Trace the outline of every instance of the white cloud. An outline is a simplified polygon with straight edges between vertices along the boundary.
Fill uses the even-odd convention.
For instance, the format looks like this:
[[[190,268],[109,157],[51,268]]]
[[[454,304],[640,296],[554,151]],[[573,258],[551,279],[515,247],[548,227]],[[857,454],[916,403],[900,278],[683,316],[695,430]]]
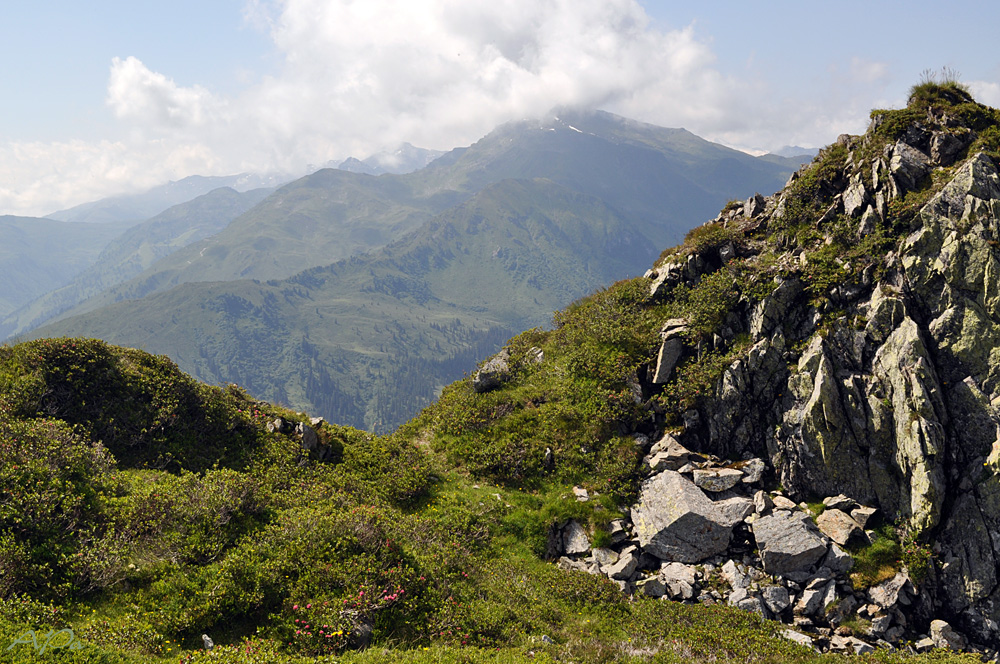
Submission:
[[[351,155],[362,157],[406,142],[442,150],[471,143],[503,121],[541,115],[555,106],[588,106],[671,127],[685,127],[704,137],[750,148],[827,142],[858,116],[857,103],[838,99],[832,114],[800,100],[778,99],[761,80],[721,72],[706,39],[691,28],[667,31],[654,27],[636,0],[363,0],[249,0],[244,13],[249,23],[269,32],[282,61],[279,72],[228,98],[198,86],[183,87],[133,56],[112,60],[106,101],[125,131],[121,140],[87,144],[23,144],[0,149],[0,208],[37,213],[194,173],[209,174],[278,170],[294,171]],[[857,98],[885,83],[885,65],[855,60],[840,75],[864,82]]]
[[[1000,108],[1000,84],[995,82],[979,81],[971,81],[967,84],[975,100],[983,104],[996,108]]]
[[[117,57],[112,60],[106,101],[118,118],[161,129],[177,129],[194,128],[206,125],[217,113],[221,104],[204,88],[197,86],[185,88],[178,86],[164,75],[151,71],[137,58],[130,56],[123,60]]]

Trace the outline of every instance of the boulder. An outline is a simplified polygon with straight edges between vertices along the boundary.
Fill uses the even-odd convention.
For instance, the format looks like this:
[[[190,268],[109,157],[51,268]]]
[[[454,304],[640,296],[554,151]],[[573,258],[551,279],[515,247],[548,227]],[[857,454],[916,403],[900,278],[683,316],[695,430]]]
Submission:
[[[748,588],[751,583],[751,578],[745,573],[745,569],[740,569],[744,566],[737,564],[734,560],[729,560],[721,567],[721,574],[723,578],[730,586],[734,590]]]
[[[762,515],[766,514],[774,508],[774,503],[768,494],[764,490],[759,490],[754,495],[753,500],[756,513]]]
[[[664,565],[660,568],[659,576],[666,586],[671,599],[680,600],[691,600],[694,596],[694,590],[696,583],[696,571],[694,567],[680,563],[672,562]]]
[[[902,571],[896,574],[894,578],[869,588],[868,593],[873,602],[883,608],[887,609],[900,604],[910,605],[910,595],[914,590],[907,573]]]
[[[570,556],[586,553],[590,550],[590,542],[585,529],[577,522],[574,520],[568,523],[562,530],[564,552]]]
[[[831,543],[828,552],[821,562],[821,567],[825,567],[831,570],[834,575],[840,576],[844,575],[853,568],[854,561],[852,556],[835,543]]]
[[[485,393],[499,388],[510,377],[509,362],[510,356],[508,351],[504,349],[485,363],[473,376],[473,389],[478,393]]]
[[[929,173],[931,168],[930,159],[927,155],[899,139],[892,149],[892,154],[889,166],[891,172],[899,186],[905,190],[915,189],[924,177]]]
[[[707,468],[705,469],[696,469],[693,474],[693,480],[696,486],[706,491],[715,492],[727,491],[735,486],[743,479],[744,475],[740,470],[729,468]]]
[[[850,512],[851,517],[863,528],[867,527],[868,523],[877,512],[877,508],[862,506],[854,509]]]
[[[636,534],[644,550],[664,560],[689,563],[695,563],[725,551],[731,539],[732,531],[720,509],[696,486],[679,473],[672,471],[664,471],[644,483],[638,503],[633,507],[631,512]]]
[[[786,497],[778,494],[771,499],[773,509],[787,511],[793,511],[798,510],[798,505]]]
[[[962,650],[967,646],[967,642],[964,636],[954,630],[948,622],[938,619],[931,622],[929,636],[937,647],[955,650]]]
[[[611,580],[627,581],[635,574],[639,561],[639,557],[632,551],[627,550],[621,554],[617,562],[604,569]]]
[[[761,590],[762,598],[770,611],[775,614],[780,614],[791,605],[791,597],[787,588],[780,586],[767,586]]]
[[[820,531],[841,546],[845,546],[853,539],[859,539],[866,538],[863,528],[847,514],[838,509],[826,509],[818,517],[816,523]]]
[[[683,355],[684,351],[683,339],[676,337],[663,341],[657,356],[657,364],[652,381],[655,384],[663,384],[668,382],[672,375],[674,369]]]
[[[766,572],[779,575],[807,568],[820,560],[827,552],[827,544],[816,531],[810,519],[804,514],[776,510],[773,514],[759,518],[754,522],[752,527],[760,552],[760,557]]]
[[[636,590],[642,595],[653,598],[659,598],[665,595],[667,591],[666,586],[661,579],[656,576],[652,576],[639,581],[636,585]]]
[[[842,494],[831,496],[823,499],[822,503],[826,508],[839,510],[847,512],[857,507],[856,501]]]
[[[650,453],[645,460],[648,466],[655,472],[666,470],[677,470],[684,466],[692,459],[702,457],[693,453],[682,445],[670,434],[665,433],[650,449]]]
[[[766,469],[766,464],[762,459],[754,458],[735,465],[743,472],[744,476],[741,481],[746,484],[755,484],[760,482]]]
[[[743,521],[755,511],[754,504],[751,499],[741,496],[735,496],[722,500],[714,502],[723,514],[723,520],[730,528]]]

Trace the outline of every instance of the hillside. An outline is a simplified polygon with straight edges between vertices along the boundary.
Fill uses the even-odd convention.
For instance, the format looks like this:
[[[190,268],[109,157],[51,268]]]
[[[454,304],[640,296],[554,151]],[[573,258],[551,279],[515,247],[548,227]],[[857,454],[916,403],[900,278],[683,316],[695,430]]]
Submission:
[[[124,299],[136,299],[186,282],[287,278],[307,268],[321,266],[378,248],[414,230],[434,216],[463,203],[486,186],[507,179],[548,179],[567,188],[598,198],[631,221],[656,234],[649,239],[657,246],[677,242],[692,225],[711,216],[727,199],[758,191],[774,191],[794,168],[787,163],[776,164],[700,139],[688,132],[638,123],[607,114],[581,114],[577,123],[594,122],[592,133],[555,120],[548,123],[523,121],[502,126],[472,146],[451,151],[413,174],[373,176],[326,168],[283,187],[219,233],[174,253],[136,278],[87,304],[86,311]]]
[[[274,175],[257,175],[245,173],[231,176],[191,176],[149,189],[143,192],[111,197],[90,202],[50,214],[45,218],[76,223],[138,222],[158,215],[170,208],[204,195],[216,189],[227,187],[240,192],[263,188],[272,188],[289,181],[286,177]]]
[[[216,234],[172,253],[139,275],[63,313],[64,320],[31,332],[31,336],[92,336],[169,355],[185,370],[210,383],[237,381],[262,398],[302,408],[349,425],[390,431],[427,405],[441,387],[458,377],[469,361],[492,353],[503,339],[519,329],[549,324],[550,312],[597,287],[645,271],[658,248],[673,242],[736,194],[776,190],[793,169],[704,141],[685,131],[660,128],[601,113],[562,114],[556,119],[506,124],[469,148],[453,151],[413,174],[372,176],[326,169],[283,187]],[[414,284],[430,295],[414,309],[405,297]],[[246,300],[246,307],[210,304]]]
[[[293,403],[338,422],[382,430],[394,428],[433,399],[437,391],[518,330],[548,322],[553,309],[624,274],[641,272],[653,258],[648,240],[598,200],[545,181],[504,181],[486,188],[468,202],[428,222],[423,228],[375,253],[308,271],[284,281],[191,284],[42,328],[38,334],[61,335],[80,331],[124,345],[139,345],[165,353],[208,383],[237,382],[255,394],[276,402]]]
[[[149,267],[157,260],[182,247],[214,234],[222,229],[238,216],[267,196],[271,189],[255,189],[242,193],[223,187],[174,206],[146,221],[134,225],[110,242],[70,281],[31,300],[16,310],[0,318],[0,338],[21,334],[51,320],[58,320],[61,314],[88,299],[133,277]],[[62,239],[74,244],[78,235],[92,242],[108,233],[94,233],[95,228],[122,230],[119,225],[102,225],[83,228],[72,228],[69,237],[56,233]],[[27,248],[21,258],[33,255]]]
[[[51,661],[388,662],[834,662],[854,652],[876,662],[977,662],[997,657],[997,546],[991,537],[1000,518],[994,336],[1000,324],[993,302],[1000,179],[1000,112],[975,103],[961,86],[950,82],[916,86],[906,109],[875,112],[864,137],[842,136],[777,195],[735,202],[659,257],[647,274],[598,290],[556,314],[554,330],[527,330],[392,436],[375,436],[253,400],[239,388],[199,385],[166,358],[83,339],[44,339],[0,348],[0,442],[8,462],[0,468],[0,627],[0,661],[31,661],[37,649],[24,634],[69,629],[79,646],[48,652]]]
[[[0,249],[0,271],[4,276],[0,289],[0,317],[5,316],[21,306],[49,291],[63,286],[91,264],[109,242],[128,228],[128,223],[95,224],[84,227],[65,222],[27,217],[3,216],[0,220],[0,235],[3,239]]]

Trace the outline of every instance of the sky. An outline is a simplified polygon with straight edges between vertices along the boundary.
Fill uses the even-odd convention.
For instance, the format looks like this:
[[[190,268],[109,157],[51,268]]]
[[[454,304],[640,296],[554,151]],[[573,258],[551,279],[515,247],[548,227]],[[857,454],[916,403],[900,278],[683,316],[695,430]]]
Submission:
[[[39,0],[6,4],[0,15],[0,54],[6,64],[0,82],[0,214],[39,216],[102,197],[139,191],[190,175],[228,175],[242,172],[299,174],[353,156],[360,158],[407,143],[440,150],[469,145],[503,122],[544,116],[555,107],[597,108],[661,126],[683,127],[707,139],[755,153],[793,145],[821,148],[842,133],[863,133],[871,109],[903,107],[909,88],[929,72],[954,71],[981,102],[1000,107],[1000,51],[993,47],[1000,5],[976,0],[802,2],[671,2],[664,0],[174,0],[168,3],[148,0]]]

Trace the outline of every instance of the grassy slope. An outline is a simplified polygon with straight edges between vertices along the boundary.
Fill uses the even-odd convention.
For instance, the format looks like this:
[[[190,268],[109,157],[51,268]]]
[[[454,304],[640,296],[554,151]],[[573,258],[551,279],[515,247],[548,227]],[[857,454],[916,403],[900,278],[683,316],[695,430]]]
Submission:
[[[702,607],[647,600],[628,602],[607,579],[559,570],[537,558],[548,524],[572,517],[598,525],[615,511],[614,499],[577,503],[560,476],[532,486],[494,486],[448,464],[442,456],[404,442],[404,437],[382,438],[325,423],[318,431],[327,462],[302,450],[295,436],[269,432],[265,424],[280,416],[299,421],[303,417],[250,399],[238,389],[211,388],[189,380],[166,359],[85,340],[43,340],[0,349],[0,442],[6,460],[0,478],[0,662],[291,662],[332,661],[363,662],[719,662],[831,662],[775,635],[776,625],[727,607]],[[39,639],[55,629],[72,629],[80,650],[54,650],[40,658],[23,637],[31,629]],[[373,627],[372,648],[353,654],[347,646],[360,624]],[[970,661],[957,656],[903,657],[882,653],[871,661]],[[218,645],[210,657],[198,649],[206,631]]]

